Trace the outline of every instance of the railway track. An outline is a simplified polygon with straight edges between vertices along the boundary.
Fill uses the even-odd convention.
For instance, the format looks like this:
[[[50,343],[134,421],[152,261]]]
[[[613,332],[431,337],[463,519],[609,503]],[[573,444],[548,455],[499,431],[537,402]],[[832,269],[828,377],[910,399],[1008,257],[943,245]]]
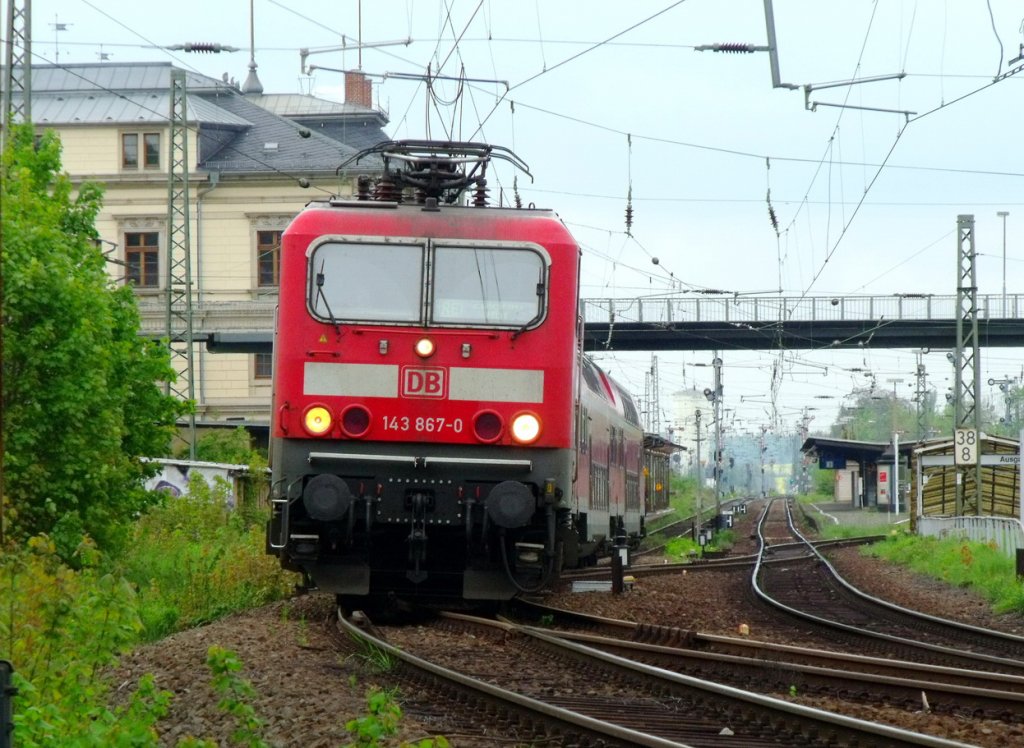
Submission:
[[[451,615],[438,625],[418,629],[404,627],[373,633],[344,622],[344,638],[358,635],[402,662],[402,669],[414,669],[431,681],[429,687],[452,704],[480,700],[485,713],[508,724],[508,737],[524,744],[557,738],[561,744],[754,747],[763,745],[820,746],[828,745],[957,746],[965,744],[812,708],[681,673],[675,673],[533,627]],[[416,653],[429,649],[431,663]],[[440,695],[452,688],[457,695]]]
[[[1024,637],[972,626],[911,610],[865,594],[846,582],[818,549],[801,535],[794,525],[788,502],[776,499],[767,505],[758,523],[757,532],[761,546],[752,576],[753,591],[762,602],[787,615],[829,629],[837,641],[862,646],[883,656],[956,668],[1024,676]]]
[[[636,577],[678,573],[682,571],[714,571],[751,568],[758,560],[758,553],[753,553],[721,558],[670,563],[662,563],[639,561],[632,564],[629,569],[629,574]],[[610,564],[605,563],[585,569],[562,572],[560,577],[563,581],[605,579],[610,579],[611,571]],[[824,551],[832,549],[869,544],[880,540],[883,536],[873,535],[860,537],[815,541],[810,541],[814,548]],[[792,550],[807,559],[814,558],[814,553],[804,543],[794,542]],[[764,559],[764,564],[788,563],[790,558],[769,558]],[[633,553],[634,561],[639,554]],[[651,555],[647,554],[647,560],[651,560]]]
[[[912,711],[924,710],[973,718],[981,717],[1018,724],[1024,723],[1024,677],[863,656],[682,630],[677,628],[610,619],[552,608],[536,602],[520,601],[516,605],[522,620],[544,621],[551,634],[663,668],[766,693],[814,695],[867,704],[883,703]]]

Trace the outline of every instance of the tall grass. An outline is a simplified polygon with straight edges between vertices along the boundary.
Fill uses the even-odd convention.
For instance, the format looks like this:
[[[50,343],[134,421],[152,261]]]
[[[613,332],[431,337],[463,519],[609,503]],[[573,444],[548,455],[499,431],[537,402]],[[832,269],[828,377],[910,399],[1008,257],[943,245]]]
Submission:
[[[997,613],[1013,612],[1024,613],[1024,582],[1016,577],[1015,560],[998,549],[995,545],[973,542],[958,538],[941,539],[895,534],[888,537],[885,541],[867,546],[861,552],[897,563],[955,586],[972,588],[990,602]]]

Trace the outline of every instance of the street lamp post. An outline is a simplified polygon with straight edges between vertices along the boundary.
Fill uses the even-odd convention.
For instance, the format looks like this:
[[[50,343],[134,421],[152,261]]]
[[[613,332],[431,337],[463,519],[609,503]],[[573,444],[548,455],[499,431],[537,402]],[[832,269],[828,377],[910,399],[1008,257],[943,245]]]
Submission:
[[[1002,305],[1003,317],[1007,316],[1006,301],[1006,219],[1009,214],[1008,211],[998,211],[996,215],[1002,218],[1003,237],[1002,258]]]

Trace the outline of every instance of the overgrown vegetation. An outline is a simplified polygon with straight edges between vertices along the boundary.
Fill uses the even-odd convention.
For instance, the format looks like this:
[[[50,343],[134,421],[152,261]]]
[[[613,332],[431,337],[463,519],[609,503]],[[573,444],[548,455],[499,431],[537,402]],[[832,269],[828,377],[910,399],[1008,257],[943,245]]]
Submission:
[[[141,638],[145,640],[159,639],[174,631],[206,623],[233,611],[254,607],[288,595],[294,582],[293,575],[282,572],[276,560],[264,553],[263,514],[255,508],[241,505],[234,510],[227,509],[229,486],[219,479],[212,488],[199,476],[190,481],[190,491],[187,497],[167,499],[138,519],[129,549],[116,562],[117,571],[138,590],[138,609],[143,626]]]
[[[973,542],[958,538],[939,539],[898,533],[889,536],[885,541],[866,546],[862,552],[897,563],[955,586],[970,587],[991,603],[995,611],[1024,613],[1024,581],[1017,578],[1015,560],[991,544]]]
[[[86,538],[73,554],[74,568],[63,560],[54,541],[46,536],[33,537],[22,550],[6,552],[0,559],[0,598],[0,657],[15,663],[17,745],[21,746],[86,745],[155,745],[154,725],[165,714],[170,696],[157,690],[151,678],[140,679],[127,706],[112,710],[108,705],[110,686],[103,674],[122,652],[135,644],[288,594],[292,581],[264,551],[261,525],[243,512],[227,512],[224,484],[210,488],[200,479],[193,482],[190,495],[167,499],[138,519],[126,551],[117,557],[103,554]],[[235,666],[225,654],[214,661],[222,683]]]

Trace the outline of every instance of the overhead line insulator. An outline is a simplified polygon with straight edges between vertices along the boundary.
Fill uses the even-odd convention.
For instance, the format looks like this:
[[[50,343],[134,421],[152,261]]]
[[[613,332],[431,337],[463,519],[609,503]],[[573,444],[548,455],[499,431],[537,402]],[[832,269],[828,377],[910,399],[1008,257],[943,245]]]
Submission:
[[[694,47],[695,51],[709,51],[735,54],[752,53],[760,51],[770,51],[768,47],[755,45],[748,43],[739,43],[731,42],[729,43],[717,43],[709,45],[701,45]]]
[[[209,43],[205,42],[197,43],[188,42],[188,43],[173,45],[166,47],[166,49],[173,50],[178,50],[186,52],[205,53],[236,52],[239,48],[228,45],[223,45],[219,43]]]

